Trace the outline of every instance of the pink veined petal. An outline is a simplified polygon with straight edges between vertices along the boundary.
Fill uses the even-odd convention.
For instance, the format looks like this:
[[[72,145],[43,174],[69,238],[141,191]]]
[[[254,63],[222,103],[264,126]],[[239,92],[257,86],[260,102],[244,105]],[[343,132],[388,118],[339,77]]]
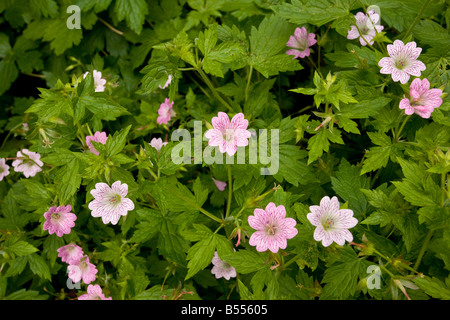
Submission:
[[[310,50],[311,49],[307,48],[304,50],[299,52],[299,57],[301,58],[305,58],[305,57],[310,55]]]
[[[392,72],[393,65],[393,61],[392,58],[387,57],[383,57],[378,63],[379,66],[382,67],[383,67],[383,69],[379,72],[387,74]],[[390,70],[383,71],[384,68],[389,68]]]
[[[351,40],[356,39],[360,36],[359,33],[359,32],[356,27],[357,26],[351,26],[351,30],[349,30],[347,35],[347,39]]]
[[[330,231],[330,236],[333,241],[342,246],[345,244],[345,240],[341,232],[342,231],[332,231],[331,233]]]
[[[319,241],[323,240],[325,238],[326,234],[326,233],[321,225],[315,229],[313,236],[314,240]]]
[[[275,219],[280,220],[285,218],[286,216],[286,210],[284,206],[282,205],[280,205],[275,207],[275,210],[272,216]]]
[[[293,55],[294,56],[293,59],[295,59],[299,57],[301,53],[299,50],[295,49],[291,49],[285,52],[289,55]]]
[[[409,99],[405,98],[400,101],[399,106],[400,109],[404,109],[411,108],[410,104]]]
[[[129,211],[134,210],[135,207],[133,201],[131,199],[125,198],[126,199],[122,199],[122,208],[125,210]]]
[[[294,48],[297,48],[298,47],[298,43],[296,38],[294,36],[290,36],[290,37],[287,43],[286,42],[286,46]]]
[[[353,241],[353,237],[352,233],[348,230],[344,230],[343,229],[342,234],[345,240],[349,242]]]
[[[309,47],[317,43],[317,40],[315,38],[316,35],[313,33],[309,33],[308,35],[307,44]]]
[[[226,143],[226,153],[230,156],[232,156],[236,153],[237,149],[237,145],[235,143],[227,142]]]
[[[299,28],[297,27],[295,31],[294,30],[294,34],[297,40],[306,38],[307,34],[307,31],[305,27]]]
[[[417,61],[413,61],[412,63],[405,71],[411,75],[418,77],[421,75],[421,71],[422,71],[426,70],[426,67],[424,63],[420,61],[416,60]]]
[[[433,112],[434,108],[425,106],[417,106],[414,108],[414,112],[420,116],[420,117],[424,118],[428,118],[430,117],[432,112]]]
[[[248,120],[244,118],[244,114],[242,113],[238,113],[232,118],[231,123],[233,128],[238,129],[246,130],[248,126]]]
[[[307,218],[313,226],[319,226],[321,222],[320,221],[321,213],[317,212],[311,212],[307,214]],[[319,206],[315,206],[315,207],[320,208]],[[311,208],[310,206],[310,210],[312,211]]]

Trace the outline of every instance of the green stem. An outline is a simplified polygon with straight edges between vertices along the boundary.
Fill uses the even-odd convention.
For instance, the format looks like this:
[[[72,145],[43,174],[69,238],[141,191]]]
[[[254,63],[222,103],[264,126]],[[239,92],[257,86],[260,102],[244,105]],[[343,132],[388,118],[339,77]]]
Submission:
[[[190,199],[185,197],[181,194],[175,190],[172,190],[172,193],[190,205],[198,210],[204,214],[208,217],[215,221],[221,223],[222,225],[224,221],[221,219],[215,216],[206,210],[201,207],[196,203],[191,201]]]
[[[432,0],[427,0],[423,5],[419,13],[416,17],[414,21],[410,26],[403,37],[403,40],[405,40],[409,34],[413,29],[415,26],[420,20],[425,10],[431,1]]]
[[[225,218],[227,218],[229,216],[231,208],[232,194],[232,177],[231,166],[228,166],[228,199],[227,203],[226,214]]]
[[[397,142],[400,137],[402,131],[406,123],[411,116],[412,115],[408,115],[404,120],[396,134],[396,136],[394,138],[395,142],[396,140]]]
[[[413,269],[417,270],[419,266],[424,254],[425,254],[427,248],[430,240],[433,234],[434,230],[430,230],[426,236],[426,237],[419,253],[419,255],[414,265]]]
[[[234,111],[232,107],[221,97],[208,77],[203,71],[201,68],[197,67],[196,70],[200,75],[208,87],[212,92],[215,98],[221,103],[230,111]]]
[[[246,86],[245,91],[245,101],[249,100],[248,99],[248,92],[252,76],[253,70],[253,65],[250,65],[250,68],[248,77]]]

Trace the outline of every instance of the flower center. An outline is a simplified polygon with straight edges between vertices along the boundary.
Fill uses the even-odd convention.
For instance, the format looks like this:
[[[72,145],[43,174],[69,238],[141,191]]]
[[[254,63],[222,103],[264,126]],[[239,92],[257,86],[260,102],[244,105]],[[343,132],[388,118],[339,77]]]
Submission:
[[[267,234],[270,235],[275,235],[276,231],[277,231],[278,227],[273,225],[274,224],[269,224],[268,228],[266,230]]]
[[[115,194],[111,196],[109,200],[110,204],[115,204],[120,203],[121,199],[121,196],[117,194]]]
[[[395,61],[395,67],[400,70],[404,69],[406,67],[407,63],[406,59],[402,57],[402,58],[399,59]]]
[[[59,220],[61,217],[62,216],[58,213],[60,212],[56,212],[52,214],[52,220]]]
[[[225,140],[228,142],[230,142],[234,140],[234,130],[230,129],[226,129],[224,135]]]
[[[326,218],[324,222],[323,220],[322,223],[323,228],[327,230],[333,227],[334,223],[334,220],[331,218]]]

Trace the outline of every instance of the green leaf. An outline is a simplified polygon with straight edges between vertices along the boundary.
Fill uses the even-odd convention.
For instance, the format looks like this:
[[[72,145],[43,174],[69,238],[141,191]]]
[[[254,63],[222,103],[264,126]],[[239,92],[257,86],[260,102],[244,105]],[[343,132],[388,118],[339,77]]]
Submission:
[[[39,250],[32,245],[25,241],[18,241],[8,247],[8,251],[13,254],[20,257],[21,256],[25,256],[33,253],[38,251]]]
[[[80,186],[81,182],[81,177],[79,173],[79,159],[72,159],[65,167],[61,168],[58,174],[60,183],[58,183],[57,188],[59,197],[58,197],[61,204],[66,204],[70,199],[77,191]]]
[[[127,24],[129,28],[138,34],[140,34],[142,30],[145,21],[145,17],[148,13],[148,3],[144,0],[116,0],[115,5],[113,10],[116,15],[119,22],[125,19]]]
[[[249,250],[242,249],[237,251],[221,257],[221,258],[234,267],[238,273],[245,274],[253,272],[260,270],[264,268],[269,268],[269,265],[266,264],[267,256],[264,254]]]
[[[201,270],[205,268],[210,265],[216,249],[215,234],[211,234],[210,236],[198,242],[189,249],[187,257],[188,263],[188,272],[185,278],[185,280],[189,279]]]
[[[39,255],[35,253],[28,255],[27,256],[27,257],[31,271],[36,275],[42,278],[50,281],[51,279],[51,273],[46,261]]]
[[[445,283],[439,279],[435,277],[431,277],[425,276],[424,278],[418,277],[412,280],[416,285],[417,285],[429,295],[435,299],[450,300],[450,281],[448,277]]]
[[[124,148],[126,144],[127,140],[128,134],[131,128],[131,124],[125,128],[120,130],[119,132],[115,132],[113,136],[108,138],[105,145],[106,153],[106,157],[111,157],[120,153]]]
[[[324,151],[327,152],[329,151],[330,141],[336,143],[340,144],[344,144],[339,129],[334,128],[332,132],[327,129],[321,129],[308,140],[308,145],[307,149],[309,150],[308,155],[308,160],[307,164],[309,165],[320,157],[321,157]]]
[[[88,96],[83,96],[78,99],[78,104],[81,104],[81,108],[87,109],[93,113],[97,118],[104,120],[116,120],[117,117],[128,114],[130,113],[125,108],[114,102],[108,99],[100,97]]]

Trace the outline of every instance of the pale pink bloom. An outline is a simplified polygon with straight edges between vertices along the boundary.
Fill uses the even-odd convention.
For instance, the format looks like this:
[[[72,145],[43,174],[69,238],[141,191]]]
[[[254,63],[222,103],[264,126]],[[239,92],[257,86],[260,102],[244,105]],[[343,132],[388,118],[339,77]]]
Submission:
[[[82,280],[86,284],[88,284],[96,279],[96,275],[98,271],[95,265],[89,262],[89,257],[85,254],[80,260],[69,265],[68,268],[69,273],[68,276],[74,283],[76,283]]]
[[[169,86],[172,80],[172,75],[169,74],[168,77],[168,79],[163,87],[162,88],[159,84],[159,88],[161,89],[164,89]]]
[[[381,68],[380,73],[385,74],[391,74],[392,78],[395,82],[400,81],[400,83],[404,84],[409,81],[410,75],[418,77],[421,75],[421,71],[425,71],[426,67],[423,62],[417,60],[422,50],[420,47],[416,47],[416,42],[410,42],[405,45],[401,40],[395,40],[392,45],[387,45],[387,50],[390,57],[383,57],[378,64]]]
[[[297,57],[304,58],[310,55],[310,51],[309,47],[315,44],[317,41],[314,33],[308,33],[305,27],[299,28],[297,27],[295,30],[294,35],[290,36],[289,40],[286,45],[295,49],[291,49],[286,52],[289,55],[293,55],[295,60]]]
[[[248,217],[248,222],[250,226],[257,231],[252,234],[249,240],[249,244],[256,247],[256,251],[263,252],[268,249],[274,253],[277,253],[280,248],[285,249],[287,245],[287,239],[291,239],[297,235],[298,231],[295,227],[297,222],[292,218],[286,218],[286,211],[283,205],[276,206],[272,201],[266,206],[265,210],[258,208],[254,210],[254,215]]]
[[[93,75],[95,92],[104,92],[105,88],[106,80],[102,78],[102,74],[100,71],[94,70],[93,71]],[[83,78],[85,78],[89,72],[86,72],[83,76]]]
[[[69,244],[64,246],[57,249],[58,255],[61,258],[62,262],[65,262],[69,264],[76,264],[80,261],[84,254],[82,248],[79,246],[72,243]]]
[[[219,180],[217,180],[213,178],[212,179],[214,182],[219,191],[224,191],[227,185],[227,183]]]
[[[106,183],[98,183],[95,185],[95,189],[91,190],[90,192],[94,198],[88,205],[89,209],[92,210],[91,215],[94,217],[102,217],[103,224],[107,224],[110,222],[115,226],[118,222],[121,216],[126,216],[128,211],[134,210],[134,204],[132,200],[125,198],[128,192],[128,186],[125,182],[122,185],[120,181],[115,181],[110,188]]]
[[[153,138],[149,144],[159,152],[157,153],[159,153],[162,147],[168,144],[168,142],[163,142],[161,138]]]
[[[350,30],[348,32],[347,39],[355,39],[359,38],[361,45],[366,46],[368,41],[371,46],[374,42],[373,39],[377,32],[381,32],[385,27],[376,24],[379,22],[380,16],[373,11],[370,11],[368,16],[362,12],[358,12],[355,16],[356,22],[356,26],[352,25]]]
[[[74,222],[77,218],[75,214],[71,212],[72,208],[70,204],[66,206],[63,205],[58,207],[50,207],[48,211],[43,214],[46,220],[43,225],[43,230],[48,230],[49,234],[57,233],[55,234],[61,238],[64,234],[68,234],[71,232],[71,228],[75,226]]]
[[[87,293],[82,295],[79,298],[78,296],[78,300],[112,300],[112,297],[106,298],[102,291],[102,287],[101,289],[100,285],[97,284],[95,285],[88,285],[87,289]]]
[[[213,268],[211,269],[211,273],[215,275],[216,279],[222,278],[222,277],[226,279],[226,280],[230,280],[231,277],[236,277],[236,272],[235,268],[223,260],[221,260],[216,251],[212,260]]]
[[[310,206],[310,211],[307,215],[308,220],[316,227],[314,234],[314,239],[317,241],[322,241],[323,246],[328,247],[333,241],[340,245],[344,245],[346,240],[350,242],[353,240],[353,236],[348,229],[354,227],[358,223],[357,219],[353,217],[353,211],[349,209],[340,209],[340,205],[338,200],[335,196],[330,199],[327,195],[320,200],[320,206]]]
[[[6,163],[6,159],[5,158],[1,158],[3,159],[0,159],[0,181],[2,181],[5,176],[9,175],[9,167]]]
[[[207,143],[211,146],[219,146],[219,151],[222,153],[226,153],[232,157],[237,152],[237,146],[248,146],[248,139],[251,135],[250,131],[247,130],[248,124],[248,120],[245,119],[243,113],[239,113],[234,116],[230,123],[229,116],[223,112],[219,112],[217,117],[212,117],[212,125],[214,129],[210,129],[205,132],[205,137],[211,140]]]
[[[162,103],[161,104],[159,109],[158,112],[159,115],[157,119],[157,123],[161,125],[162,124],[166,124],[170,121],[172,117],[176,115],[174,111],[173,110],[173,106],[174,102],[171,102],[169,98],[166,98],[164,102]]]
[[[429,118],[434,109],[439,107],[443,101],[441,97],[443,91],[439,89],[430,89],[430,82],[426,79],[420,80],[420,78],[415,78],[412,82],[410,86],[410,98],[405,98],[400,101],[399,108],[401,109],[405,109],[405,114],[410,115],[414,113],[418,114],[421,118]]]
[[[100,142],[98,143],[106,144],[106,142],[108,138],[106,134],[106,132],[97,132],[99,131],[95,132],[93,136],[86,136],[86,144],[91,152],[97,155],[99,155],[99,152],[96,150],[91,141]]]
[[[23,149],[17,152],[16,161],[15,159],[12,163],[15,172],[22,172],[26,178],[35,176],[37,172],[42,171],[41,167],[43,166],[43,162],[40,159],[41,156],[38,153],[29,151],[28,149]]]

